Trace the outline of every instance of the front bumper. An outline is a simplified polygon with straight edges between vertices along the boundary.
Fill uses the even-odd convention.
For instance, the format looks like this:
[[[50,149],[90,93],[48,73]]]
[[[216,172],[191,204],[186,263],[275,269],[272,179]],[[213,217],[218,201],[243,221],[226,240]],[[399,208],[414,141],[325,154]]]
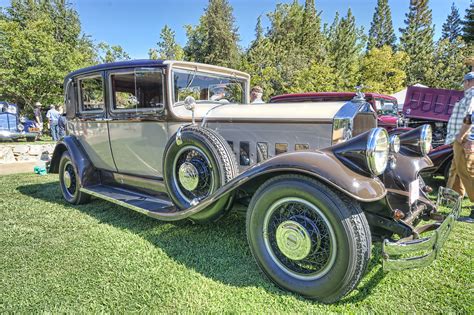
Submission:
[[[21,132],[4,130],[0,130],[0,140],[13,140],[21,138],[37,137],[38,133],[30,132]]]
[[[420,234],[429,231],[433,231],[433,234],[428,237],[412,239],[402,239],[395,242],[385,239],[382,246],[383,270],[400,270],[409,269],[427,266],[435,260],[439,254],[441,248],[448,237],[460,212],[462,198],[455,191],[440,186],[438,194],[437,206],[445,205],[450,207],[452,210],[450,214],[446,216],[438,216],[437,222],[423,226],[419,228]]]

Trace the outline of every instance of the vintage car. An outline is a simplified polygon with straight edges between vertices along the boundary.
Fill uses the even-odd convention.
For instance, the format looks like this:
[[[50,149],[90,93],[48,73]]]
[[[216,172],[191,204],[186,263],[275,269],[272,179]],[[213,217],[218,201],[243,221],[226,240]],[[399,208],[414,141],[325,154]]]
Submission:
[[[407,92],[403,107],[404,127],[408,127],[415,128],[421,125],[426,124],[431,125],[433,132],[433,147],[435,148],[444,144],[447,132],[447,124],[451,115],[454,105],[464,96],[464,92],[456,90],[440,89],[413,86],[409,86]]]
[[[39,134],[39,130],[33,121],[29,120],[25,116],[20,117],[18,111],[17,105],[2,101],[0,104],[0,141],[4,141],[9,140],[16,141],[19,139],[24,138],[28,141],[35,141]]]
[[[447,189],[440,189],[439,201],[453,208],[448,216],[437,214],[437,206],[426,197],[427,186],[420,184],[419,171],[432,165],[426,154],[431,144],[431,129],[426,125],[390,139],[385,129],[377,127],[374,113],[361,94],[350,101],[326,102],[324,108],[311,103],[271,104],[249,104],[249,75],[235,70],[209,65],[177,61],[135,60],[94,66],[73,72],[65,78],[65,102],[68,119],[67,136],[57,143],[50,165],[50,172],[59,174],[60,189],[67,202],[74,204],[86,203],[94,196],[164,221],[189,219],[195,222],[216,221],[239,203],[246,207],[246,231],[251,252],[262,271],[281,288],[327,303],[339,300],[355,288],[364,274],[371,254],[372,241],[383,241],[383,265],[386,271],[425,266],[434,260],[452,228],[460,208],[458,194]],[[423,219],[434,219],[435,223],[415,227]],[[430,229],[433,233],[424,237],[419,236]]]
[[[389,95],[367,92],[369,93],[364,93],[366,101],[370,104],[377,115],[378,126],[385,128],[385,129],[390,130],[398,127],[402,122],[401,118],[398,113],[399,112],[397,103],[397,99]],[[356,96],[356,92],[307,92],[303,93],[285,94],[272,97],[269,102],[272,103],[307,102],[312,102],[345,101],[349,101]]]

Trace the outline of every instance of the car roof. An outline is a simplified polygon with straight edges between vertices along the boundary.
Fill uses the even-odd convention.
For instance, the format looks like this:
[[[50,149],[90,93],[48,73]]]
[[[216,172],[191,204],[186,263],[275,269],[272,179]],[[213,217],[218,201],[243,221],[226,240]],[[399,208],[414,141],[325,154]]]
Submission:
[[[136,67],[159,66],[164,65],[164,60],[139,59],[138,59],[136,60],[130,60],[99,64],[84,68],[82,68],[70,73],[66,76],[66,80],[72,77],[79,75],[88,73],[114,69],[119,68]]]
[[[343,97],[352,98],[357,94],[354,92],[307,92],[305,93],[298,93],[286,94],[275,96],[271,98],[270,102],[275,101],[282,101],[290,99],[299,98],[323,97]],[[393,100],[396,100],[396,98],[390,95],[368,92],[364,93],[366,97],[375,98],[381,98]]]

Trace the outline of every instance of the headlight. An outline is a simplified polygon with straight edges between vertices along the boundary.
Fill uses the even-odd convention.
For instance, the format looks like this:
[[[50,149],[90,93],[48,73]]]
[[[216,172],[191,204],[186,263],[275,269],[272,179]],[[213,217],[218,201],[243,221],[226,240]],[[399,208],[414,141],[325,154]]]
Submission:
[[[22,124],[18,124],[17,128],[19,131],[23,131],[24,130],[24,126]]]
[[[429,152],[431,148],[432,140],[432,129],[430,125],[424,125],[422,127],[420,139],[420,148],[423,155],[427,155]]]
[[[424,125],[417,128],[404,133],[399,135],[401,148],[400,147],[401,152],[407,155],[420,156],[427,155],[431,148],[432,136],[432,130],[430,125]]]
[[[390,152],[393,153],[398,153],[400,150],[400,137],[399,139],[398,135],[391,135],[389,139],[390,148]]]
[[[389,148],[389,141],[387,131],[382,128],[375,128],[371,130],[352,138],[346,142],[333,146],[332,149],[333,153],[347,166],[355,171],[368,176],[378,176],[384,172],[388,164]]]
[[[26,118],[25,116],[21,116],[19,120],[21,123],[25,123],[27,119]]]
[[[370,171],[373,175],[379,175],[384,172],[388,162],[389,144],[387,131],[382,128],[373,129],[369,137],[369,140],[367,144],[367,149],[366,153],[368,166]]]

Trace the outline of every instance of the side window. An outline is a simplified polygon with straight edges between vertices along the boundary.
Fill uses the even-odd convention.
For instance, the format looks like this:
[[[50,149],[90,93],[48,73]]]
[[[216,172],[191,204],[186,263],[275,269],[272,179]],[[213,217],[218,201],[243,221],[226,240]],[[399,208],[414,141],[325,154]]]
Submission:
[[[95,76],[97,77],[84,78],[79,80],[80,101],[81,111],[103,111],[105,106],[104,99],[103,80],[101,76]]]
[[[111,74],[111,78],[113,101],[113,108],[119,110],[131,110],[152,108],[163,109],[164,107],[163,83],[164,81],[161,69],[136,69],[132,72]]]

